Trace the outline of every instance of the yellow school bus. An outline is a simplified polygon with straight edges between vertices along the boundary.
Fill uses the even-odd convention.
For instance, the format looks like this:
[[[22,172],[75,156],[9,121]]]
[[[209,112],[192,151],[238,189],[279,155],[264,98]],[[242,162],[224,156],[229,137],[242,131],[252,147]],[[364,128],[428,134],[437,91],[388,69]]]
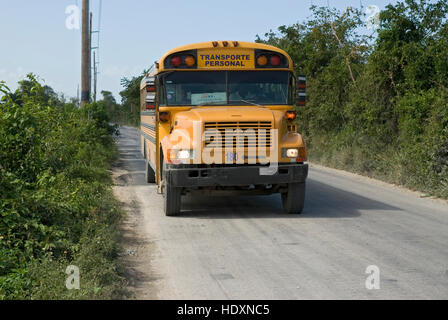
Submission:
[[[270,45],[236,41],[212,41],[183,46],[169,51],[153,65],[143,79],[140,88],[141,112],[141,145],[146,164],[146,183],[157,183],[159,192],[163,194],[165,215],[172,216],[180,213],[182,196],[192,193],[207,194],[280,194],[284,210],[288,213],[301,213],[304,205],[305,183],[308,173],[307,155],[305,143],[297,130],[295,105],[305,105],[306,77],[293,75],[293,61],[284,51]]]

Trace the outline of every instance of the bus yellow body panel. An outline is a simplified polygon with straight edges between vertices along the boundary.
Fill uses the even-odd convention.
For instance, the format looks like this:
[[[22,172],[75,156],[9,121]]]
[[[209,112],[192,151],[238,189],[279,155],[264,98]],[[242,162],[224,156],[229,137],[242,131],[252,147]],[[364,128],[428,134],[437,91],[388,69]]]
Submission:
[[[306,148],[302,137],[297,131],[293,99],[295,95],[296,78],[293,74],[293,61],[283,50],[263,44],[231,41],[216,41],[187,45],[168,51],[154,66],[143,79],[140,87],[141,95],[141,133],[142,151],[147,162],[147,173],[155,175],[155,181],[160,187],[163,182],[173,184],[166,189],[183,193],[190,189],[226,189],[233,186],[240,189],[254,184],[268,188],[273,184],[276,192],[287,194],[288,185],[303,184],[307,175]],[[271,166],[273,161],[278,168],[271,178],[254,176],[253,170]],[[247,178],[241,177],[245,172],[249,172]],[[281,177],[282,170],[286,173]]]

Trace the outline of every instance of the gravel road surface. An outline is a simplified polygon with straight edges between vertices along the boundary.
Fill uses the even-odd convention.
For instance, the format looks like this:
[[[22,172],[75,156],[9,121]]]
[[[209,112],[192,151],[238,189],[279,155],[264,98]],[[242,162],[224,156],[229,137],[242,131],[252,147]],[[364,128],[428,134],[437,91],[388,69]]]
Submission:
[[[125,253],[123,259],[128,268],[129,288],[136,299],[448,299],[448,205],[445,201],[422,198],[419,194],[371,179],[340,171],[311,165],[308,181],[305,208],[302,215],[288,215],[283,213],[279,195],[265,196],[205,197],[197,196],[183,197],[182,215],[175,217],[166,217],[163,212],[162,195],[158,194],[156,185],[144,183],[144,161],[140,152],[138,129],[122,126],[118,142],[120,156],[113,172],[115,183],[114,192],[128,212],[123,227]],[[366,289],[367,267],[373,265],[379,268],[379,289]]]

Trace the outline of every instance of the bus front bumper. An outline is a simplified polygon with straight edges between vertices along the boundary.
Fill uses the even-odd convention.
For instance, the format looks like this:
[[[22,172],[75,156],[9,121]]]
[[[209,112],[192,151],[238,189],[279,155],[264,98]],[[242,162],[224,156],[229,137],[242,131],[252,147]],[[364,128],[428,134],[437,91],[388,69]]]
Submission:
[[[170,165],[167,169],[166,176],[170,185],[178,187],[239,186],[253,185],[284,184],[299,182],[305,182],[308,174],[308,164],[283,164],[279,163],[277,167],[272,165],[271,167],[259,166],[235,166],[203,167],[191,165],[192,166],[182,166]]]

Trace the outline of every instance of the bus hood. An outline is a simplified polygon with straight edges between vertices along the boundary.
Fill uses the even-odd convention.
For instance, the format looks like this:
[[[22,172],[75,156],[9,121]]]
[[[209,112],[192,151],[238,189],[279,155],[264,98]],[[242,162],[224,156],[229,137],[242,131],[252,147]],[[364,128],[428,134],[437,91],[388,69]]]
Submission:
[[[263,122],[268,121],[273,124],[274,120],[274,114],[272,109],[256,106],[200,106],[187,111],[178,112],[174,120],[179,122],[188,121],[199,121],[203,123],[208,122]]]

